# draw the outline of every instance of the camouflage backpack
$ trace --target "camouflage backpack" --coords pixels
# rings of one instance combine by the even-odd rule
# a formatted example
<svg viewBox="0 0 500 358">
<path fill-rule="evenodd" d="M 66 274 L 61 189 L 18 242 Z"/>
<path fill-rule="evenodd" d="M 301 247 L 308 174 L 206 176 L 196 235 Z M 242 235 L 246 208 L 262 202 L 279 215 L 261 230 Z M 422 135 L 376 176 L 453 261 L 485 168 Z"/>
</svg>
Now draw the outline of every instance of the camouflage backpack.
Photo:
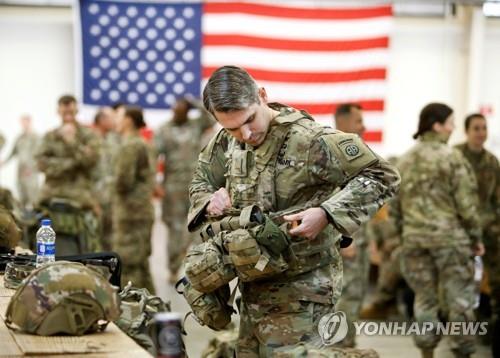
<svg viewBox="0 0 500 358">
<path fill-rule="evenodd" d="M 29 275 L 11 298 L 7 309 L 5 323 L 12 328 L 18 328 L 26 332 L 45 336 L 57 334 L 81 335 L 104 330 L 109 322 L 118 318 L 120 313 L 117 288 L 113 286 L 101 275 L 95 271 L 79 263 L 64 261 L 57 261 L 38 268 Z"/>
<path fill-rule="evenodd" d="M 156 356 L 156 350 L 155 345 L 151 337 L 153 318 L 156 313 L 161 312 L 171 312 L 170 302 L 165 302 L 159 297 L 151 295 L 147 289 L 143 288 L 136 288 L 132 287 L 130 282 L 119 294 L 121 301 L 120 307 L 122 312 L 119 318 L 114 322 L 118 327 L 145 349 L 149 351 L 154 356 Z"/>
<path fill-rule="evenodd" d="M 4 207 L 5 206 L 0 205 L 0 247 L 8 249 L 13 249 L 18 243 L 22 237 L 22 232 L 19 228 L 11 211 Z"/>
</svg>

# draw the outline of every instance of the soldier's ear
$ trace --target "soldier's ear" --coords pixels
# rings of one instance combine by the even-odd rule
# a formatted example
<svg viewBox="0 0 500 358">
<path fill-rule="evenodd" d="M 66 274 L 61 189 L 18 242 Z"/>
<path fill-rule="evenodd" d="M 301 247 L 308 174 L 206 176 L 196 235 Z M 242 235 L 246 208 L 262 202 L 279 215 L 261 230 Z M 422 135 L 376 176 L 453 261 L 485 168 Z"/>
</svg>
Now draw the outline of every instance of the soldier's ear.
<svg viewBox="0 0 500 358">
<path fill-rule="evenodd" d="M 268 100 L 267 93 L 264 87 L 260 87 L 258 91 L 259 99 L 265 104 L 267 104 Z"/>
</svg>

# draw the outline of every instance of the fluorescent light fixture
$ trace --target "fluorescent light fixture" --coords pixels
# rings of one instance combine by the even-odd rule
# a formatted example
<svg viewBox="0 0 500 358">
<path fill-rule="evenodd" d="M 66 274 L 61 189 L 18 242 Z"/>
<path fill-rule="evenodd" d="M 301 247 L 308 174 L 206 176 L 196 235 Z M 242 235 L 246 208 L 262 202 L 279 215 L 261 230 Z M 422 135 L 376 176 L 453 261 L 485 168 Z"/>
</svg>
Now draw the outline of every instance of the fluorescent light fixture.
<svg viewBox="0 0 500 358">
<path fill-rule="evenodd" d="M 488 17 L 500 17 L 500 2 L 498 1 L 494 2 L 485 2 L 483 5 L 483 14 Z"/>
</svg>

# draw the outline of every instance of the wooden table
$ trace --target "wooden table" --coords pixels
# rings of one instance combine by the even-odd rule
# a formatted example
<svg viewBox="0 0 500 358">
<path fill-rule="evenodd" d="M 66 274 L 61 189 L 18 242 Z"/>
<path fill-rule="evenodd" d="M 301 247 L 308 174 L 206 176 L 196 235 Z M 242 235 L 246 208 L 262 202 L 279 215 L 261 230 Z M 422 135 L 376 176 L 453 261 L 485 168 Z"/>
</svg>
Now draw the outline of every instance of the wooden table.
<svg viewBox="0 0 500 358">
<path fill-rule="evenodd" d="M 53 355 L 59 357 L 73 357 L 77 356 L 94 357 L 151 357 L 148 352 L 137 344 L 117 327 L 114 323 L 110 323 L 104 332 L 91 334 L 77 337 L 71 336 L 40 336 L 23 333 L 9 329 L 5 324 L 5 313 L 11 297 L 15 291 L 4 287 L 3 280 L 3 275 L 0 276 L 0 357 L 19 357 L 27 355 L 42 355 L 45 357 L 49 357 Z"/>
</svg>

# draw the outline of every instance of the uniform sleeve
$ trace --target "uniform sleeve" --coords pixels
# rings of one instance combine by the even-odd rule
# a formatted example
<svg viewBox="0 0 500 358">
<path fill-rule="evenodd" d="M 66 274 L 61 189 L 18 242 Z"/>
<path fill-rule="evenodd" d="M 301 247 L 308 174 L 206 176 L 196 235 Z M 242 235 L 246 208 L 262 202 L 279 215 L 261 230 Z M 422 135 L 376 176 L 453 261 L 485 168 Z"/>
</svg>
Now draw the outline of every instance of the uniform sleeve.
<svg viewBox="0 0 500 358">
<path fill-rule="evenodd" d="M 313 143 L 310 153 L 310 161 L 313 174 L 323 181 L 342 186 L 341 189 L 320 205 L 327 213 L 330 221 L 343 235 L 351 235 L 358 230 L 363 223 L 368 221 L 387 201 L 395 195 L 399 187 L 400 179 L 398 171 L 390 164 L 372 152 L 358 136 L 349 134 L 332 134 L 322 137 Z"/>
<path fill-rule="evenodd" d="M 99 137 L 93 133 L 88 130 L 86 128 L 82 134 L 82 141 L 77 141 L 69 146 L 76 166 L 79 166 L 84 169 L 92 169 L 97 163 L 99 159 L 100 155 L 100 146 L 101 146 Z"/>
<path fill-rule="evenodd" d="M 116 159 L 114 171 L 115 186 L 117 193 L 125 193 L 133 189 L 137 173 L 137 169 L 138 153 L 137 147 L 132 144 L 126 144 L 121 147 L 120 153 Z"/>
<path fill-rule="evenodd" d="M 199 156 L 196 170 L 189 188 L 190 202 L 190 207 L 188 215 L 188 229 L 192 232 L 205 222 L 205 209 L 209 202 L 213 193 L 220 188 L 225 186 L 226 157 L 225 153 L 227 149 L 228 137 L 222 129 L 209 143 L 202 151 Z"/>
<path fill-rule="evenodd" d="M 163 125 L 155 132 L 154 139 L 154 148 L 155 150 L 157 155 L 163 154 L 164 156 L 166 153 L 166 146 L 163 133 L 165 129 L 165 126 Z"/>
<path fill-rule="evenodd" d="M 479 200 L 477 182 L 475 175 L 471 166 L 465 157 L 456 149 L 452 153 L 450 162 L 452 166 L 451 185 L 456 207 L 464 227 L 472 241 L 476 242 L 480 241 L 482 233 L 480 218 L 478 214 L 479 204 Z"/>
<path fill-rule="evenodd" d="M 39 170 L 45 174 L 47 178 L 59 178 L 67 174 L 67 170 L 72 170 L 78 163 L 72 158 L 66 155 L 63 157 L 56 155 L 56 151 L 54 147 L 56 144 L 57 139 L 55 133 L 47 133 L 40 142 L 35 157 Z M 68 148 L 67 153 L 70 153 L 70 148 Z M 60 139 L 61 143 L 62 139 Z"/>
</svg>

